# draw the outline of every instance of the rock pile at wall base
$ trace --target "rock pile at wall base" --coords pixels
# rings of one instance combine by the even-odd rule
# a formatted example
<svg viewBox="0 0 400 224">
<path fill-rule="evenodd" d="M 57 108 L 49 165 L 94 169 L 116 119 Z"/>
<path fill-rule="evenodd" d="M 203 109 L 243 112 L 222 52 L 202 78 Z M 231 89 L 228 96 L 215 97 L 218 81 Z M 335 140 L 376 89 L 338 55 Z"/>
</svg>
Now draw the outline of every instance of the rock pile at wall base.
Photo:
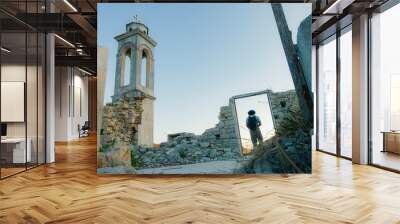
<svg viewBox="0 0 400 224">
<path fill-rule="evenodd" d="M 294 90 L 289 90 L 289 91 L 273 93 L 271 90 L 269 93 L 269 97 L 271 109 L 275 122 L 276 136 L 264 142 L 258 149 L 256 154 L 249 160 L 248 164 L 244 166 L 242 172 L 247 173 L 311 173 L 311 134 L 309 134 L 310 130 L 308 130 L 309 125 L 306 123 L 299 107 L 296 94 Z"/>
<path fill-rule="evenodd" d="M 220 107 L 219 120 L 215 127 L 208 129 L 201 135 L 196 135 L 192 133 L 186 133 L 186 132 L 169 135 L 169 141 L 161 143 L 159 148 L 136 146 L 132 154 L 133 160 L 141 168 L 153 168 L 178 165 L 207 162 L 221 160 L 242 160 L 246 158 L 241 155 L 239 138 L 235 131 L 235 122 L 231 105 Z"/>
<path fill-rule="evenodd" d="M 311 173 L 311 131 L 306 127 L 309 127 L 303 117 L 299 108 L 297 107 L 293 107 L 285 113 L 285 117 L 281 119 L 276 136 L 264 142 L 262 145 L 258 147 L 257 152 L 252 158 L 247 165 L 243 167 L 243 172 L 248 173 Z"/>
<path fill-rule="evenodd" d="M 293 173 L 311 173 L 311 136 L 299 130 L 299 133 L 293 135 L 280 138 L 279 137 L 275 137 L 263 143 L 256 155 L 243 167 L 242 172 L 245 173 L 286 173 L 284 174 Z"/>
<path fill-rule="evenodd" d="M 106 167 L 98 168 L 97 171 L 98 174 L 137 174 L 137 170 L 132 167 L 118 166 L 114 167 Z"/>
</svg>

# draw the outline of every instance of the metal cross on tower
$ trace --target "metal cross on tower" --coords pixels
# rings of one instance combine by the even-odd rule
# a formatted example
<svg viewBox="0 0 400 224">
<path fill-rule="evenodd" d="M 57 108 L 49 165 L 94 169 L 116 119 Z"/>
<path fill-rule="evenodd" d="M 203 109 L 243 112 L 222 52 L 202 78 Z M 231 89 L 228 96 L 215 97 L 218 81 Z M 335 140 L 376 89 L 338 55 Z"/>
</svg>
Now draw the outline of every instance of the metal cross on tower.
<svg viewBox="0 0 400 224">
<path fill-rule="evenodd" d="M 134 16 L 134 22 L 139 23 L 140 23 L 140 20 L 137 14 Z"/>
</svg>

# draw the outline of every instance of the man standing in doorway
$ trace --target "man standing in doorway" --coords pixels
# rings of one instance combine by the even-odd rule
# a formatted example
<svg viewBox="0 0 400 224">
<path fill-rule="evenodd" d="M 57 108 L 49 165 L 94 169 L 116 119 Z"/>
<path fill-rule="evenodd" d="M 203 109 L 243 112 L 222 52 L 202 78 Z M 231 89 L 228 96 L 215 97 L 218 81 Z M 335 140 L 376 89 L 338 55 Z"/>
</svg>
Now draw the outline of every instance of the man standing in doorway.
<svg viewBox="0 0 400 224">
<path fill-rule="evenodd" d="M 255 116 L 256 112 L 254 110 L 250 110 L 249 112 L 248 110 L 248 116 L 246 121 L 246 125 L 250 132 L 251 139 L 253 146 L 253 150 L 256 149 L 257 145 L 262 143 L 263 142 L 263 138 L 260 130 L 261 122 L 260 118 L 256 115 Z"/>
</svg>

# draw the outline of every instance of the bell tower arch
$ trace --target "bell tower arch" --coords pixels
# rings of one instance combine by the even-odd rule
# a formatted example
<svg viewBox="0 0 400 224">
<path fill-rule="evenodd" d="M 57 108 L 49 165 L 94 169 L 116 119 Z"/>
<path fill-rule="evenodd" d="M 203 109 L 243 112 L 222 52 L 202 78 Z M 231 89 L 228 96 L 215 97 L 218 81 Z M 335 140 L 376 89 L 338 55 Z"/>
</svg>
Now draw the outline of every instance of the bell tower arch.
<svg viewBox="0 0 400 224">
<path fill-rule="evenodd" d="M 115 37 L 115 39 L 118 43 L 116 59 L 116 68 L 114 90 L 114 94 L 112 97 L 112 101 L 114 102 L 122 98 L 127 98 L 130 100 L 141 100 L 143 110 L 140 123 L 137 132 L 138 145 L 153 146 L 154 107 L 154 100 L 156 99 L 154 96 L 154 60 L 153 51 L 157 43 L 149 36 L 149 30 L 147 26 L 142 23 L 135 16 L 135 21 L 127 24 L 125 32 Z M 125 64 L 130 62 L 130 67 Z"/>
</svg>

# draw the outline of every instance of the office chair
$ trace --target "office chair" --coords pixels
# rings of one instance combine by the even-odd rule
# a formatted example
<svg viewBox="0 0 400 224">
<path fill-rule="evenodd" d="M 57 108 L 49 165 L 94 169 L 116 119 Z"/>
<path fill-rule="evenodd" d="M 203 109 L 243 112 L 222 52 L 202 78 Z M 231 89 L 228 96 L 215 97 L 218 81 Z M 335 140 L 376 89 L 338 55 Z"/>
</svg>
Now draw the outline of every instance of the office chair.
<svg viewBox="0 0 400 224">
<path fill-rule="evenodd" d="M 90 136 L 89 135 L 89 130 L 90 128 L 89 121 L 85 121 L 84 125 L 81 127 L 79 127 L 81 125 L 78 125 L 79 132 L 79 138 L 84 137 Z"/>
</svg>

